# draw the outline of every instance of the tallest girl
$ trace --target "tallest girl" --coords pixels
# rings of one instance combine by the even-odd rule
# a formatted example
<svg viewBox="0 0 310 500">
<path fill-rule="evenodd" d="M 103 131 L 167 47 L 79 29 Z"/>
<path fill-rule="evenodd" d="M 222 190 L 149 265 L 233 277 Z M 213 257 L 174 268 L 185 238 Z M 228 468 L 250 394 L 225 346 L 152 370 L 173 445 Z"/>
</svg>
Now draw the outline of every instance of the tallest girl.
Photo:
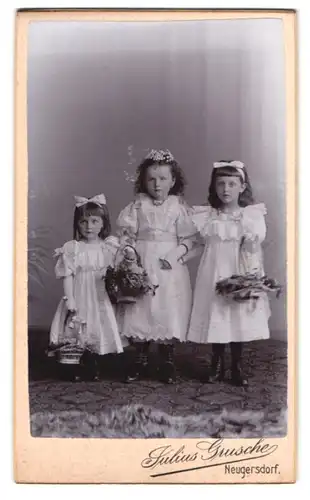
<svg viewBox="0 0 310 500">
<path fill-rule="evenodd" d="M 266 209 L 264 204 L 254 204 L 249 177 L 244 164 L 239 161 L 225 161 L 214 163 L 209 190 L 209 206 L 194 207 L 193 221 L 204 241 L 204 249 L 197 275 L 188 339 L 197 343 L 212 343 L 212 357 L 210 374 L 205 376 L 210 382 L 223 380 L 226 373 L 224 352 L 226 344 L 230 344 L 231 354 L 231 380 L 234 385 L 245 386 L 249 384 L 241 364 L 243 342 L 269 338 L 268 320 L 270 315 L 269 304 L 266 294 L 262 294 L 255 307 L 251 304 L 231 301 L 216 294 L 216 283 L 221 280 L 239 274 L 253 273 L 263 276 L 264 270 L 261 244 L 265 238 L 266 232 L 265 217 Z"/>
</svg>

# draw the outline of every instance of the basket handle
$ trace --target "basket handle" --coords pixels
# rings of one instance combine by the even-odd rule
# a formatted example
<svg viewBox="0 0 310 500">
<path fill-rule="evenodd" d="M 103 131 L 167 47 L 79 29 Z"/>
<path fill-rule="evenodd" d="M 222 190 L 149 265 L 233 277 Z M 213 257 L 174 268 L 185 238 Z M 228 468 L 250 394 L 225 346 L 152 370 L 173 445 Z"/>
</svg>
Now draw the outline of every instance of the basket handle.
<svg viewBox="0 0 310 500">
<path fill-rule="evenodd" d="M 66 325 L 64 326 L 68 326 L 68 324 L 77 313 L 72 311 L 68 310 L 66 314 L 65 320 L 64 324 Z"/>
<path fill-rule="evenodd" d="M 137 251 L 135 247 L 129 244 L 125 244 L 118 249 L 115 256 L 115 266 L 117 266 L 121 261 L 120 255 L 122 254 L 122 257 L 125 249 L 128 248 L 132 249 L 134 251 L 137 261 L 137 263 L 139 267 L 142 267 L 141 260 L 141 258 Z"/>
</svg>

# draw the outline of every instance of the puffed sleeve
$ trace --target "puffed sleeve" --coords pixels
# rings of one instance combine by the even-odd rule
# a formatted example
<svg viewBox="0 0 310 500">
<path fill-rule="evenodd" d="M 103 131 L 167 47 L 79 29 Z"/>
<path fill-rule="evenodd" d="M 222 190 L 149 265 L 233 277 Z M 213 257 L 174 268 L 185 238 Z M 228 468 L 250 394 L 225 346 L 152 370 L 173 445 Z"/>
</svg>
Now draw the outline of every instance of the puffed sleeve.
<svg viewBox="0 0 310 500">
<path fill-rule="evenodd" d="M 54 257 L 56 257 L 57 261 L 55 266 L 55 270 L 56 278 L 60 279 L 75 274 L 76 265 L 75 263 L 76 246 L 77 242 L 73 240 L 65 243 L 62 248 L 57 248 L 54 253 Z"/>
<path fill-rule="evenodd" d="M 120 248 L 120 242 L 118 238 L 114 236 L 108 236 L 104 241 L 104 255 L 105 269 L 109 266 L 114 266 L 117 253 Z"/>
<path fill-rule="evenodd" d="M 136 240 L 136 236 L 138 229 L 138 216 L 137 212 L 139 204 L 138 201 L 134 201 L 125 207 L 120 213 L 118 217 L 116 222 L 117 228 L 117 233 L 120 239 L 121 245 L 129 244 L 134 245 Z"/>
<path fill-rule="evenodd" d="M 203 205 L 201 206 L 193 206 L 192 211 L 192 221 L 195 227 L 197 232 L 205 239 L 210 233 L 212 209 L 212 207 L 208 205 Z"/>
<path fill-rule="evenodd" d="M 185 202 L 181 202 L 179 208 L 179 214 L 176 222 L 177 234 L 178 239 L 180 244 L 181 243 L 186 240 L 187 241 L 192 240 L 197 232 L 197 230 L 192 220 L 192 210 Z"/>
<path fill-rule="evenodd" d="M 241 251 L 240 255 L 241 263 L 245 272 L 253 273 L 264 274 L 263 263 L 263 257 L 261 245 L 266 236 L 266 227 L 265 220 L 266 208 L 264 204 L 247 206 L 244 210 L 242 223 L 243 231 L 243 236 L 240 251 Z"/>
<path fill-rule="evenodd" d="M 244 208 L 242 223 L 243 229 L 243 235 L 246 240 L 253 241 L 257 241 L 260 243 L 265 240 L 266 235 L 266 231 L 265 216 L 267 212 L 264 204 L 260 204 L 256 205 L 250 205 Z"/>
<path fill-rule="evenodd" d="M 200 236 L 196 226 L 193 221 L 193 216 L 195 212 L 193 207 L 188 206 L 186 203 L 182 203 L 179 217 L 177 223 L 177 233 L 179 241 L 179 244 L 185 244 L 187 250 L 186 254 L 182 256 L 181 262 L 184 263 L 196 257 L 200 256 L 203 250 L 204 244 Z"/>
</svg>

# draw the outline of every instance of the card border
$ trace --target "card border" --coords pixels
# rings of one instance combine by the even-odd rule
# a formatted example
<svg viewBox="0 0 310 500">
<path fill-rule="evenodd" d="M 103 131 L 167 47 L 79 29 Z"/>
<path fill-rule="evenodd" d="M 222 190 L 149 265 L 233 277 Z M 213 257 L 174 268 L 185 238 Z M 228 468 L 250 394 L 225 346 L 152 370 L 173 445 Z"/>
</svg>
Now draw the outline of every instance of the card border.
<svg viewBox="0 0 310 500">
<path fill-rule="evenodd" d="M 290 483 L 296 480 L 297 389 L 296 370 L 298 337 L 297 306 L 297 137 L 297 15 L 295 10 L 287 9 L 151 9 L 21 9 L 16 12 L 15 66 L 15 216 L 14 327 L 14 476 L 17 483 L 73 483 L 77 484 L 104 483 L 159 483 L 163 484 L 236 483 L 236 476 L 225 476 L 223 471 L 215 470 L 206 478 L 203 470 L 179 475 L 151 479 L 148 471 L 139 465 L 150 449 L 172 441 L 168 439 L 151 440 L 129 439 L 66 439 L 32 438 L 30 434 L 28 391 L 27 271 L 27 192 L 28 185 L 27 150 L 27 29 L 31 21 L 163 21 L 219 19 L 249 19 L 276 18 L 282 20 L 284 31 L 286 104 L 286 146 L 287 262 L 288 388 L 288 433 L 285 438 L 268 440 L 279 445 L 277 452 L 269 459 L 282 465 L 280 477 L 247 478 L 239 483 Z M 186 439 L 172 440 L 176 446 L 185 442 L 190 447 L 198 440 Z M 252 440 L 228 440 L 241 446 Z M 121 469 L 123 478 L 119 478 Z"/>
</svg>

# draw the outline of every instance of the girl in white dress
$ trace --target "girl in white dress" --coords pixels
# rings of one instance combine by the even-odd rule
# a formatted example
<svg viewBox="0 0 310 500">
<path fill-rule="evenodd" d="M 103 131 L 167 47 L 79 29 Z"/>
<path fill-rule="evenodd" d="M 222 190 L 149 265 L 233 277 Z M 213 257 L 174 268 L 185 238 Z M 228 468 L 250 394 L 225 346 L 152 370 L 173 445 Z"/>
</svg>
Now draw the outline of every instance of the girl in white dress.
<svg viewBox="0 0 310 500">
<path fill-rule="evenodd" d="M 118 239 L 110 235 L 110 221 L 105 196 L 101 194 L 89 199 L 76 196 L 76 203 L 74 215 L 74 239 L 65 243 L 62 248 L 56 250 L 57 263 L 55 269 L 56 277 L 63 280 L 64 295 L 59 304 L 51 326 L 50 335 L 50 344 L 56 346 L 66 341 L 66 327 L 69 317 L 76 316 L 86 324 L 80 342 L 85 350 L 92 354 L 92 358 L 95 364 L 97 356 L 112 353 L 119 353 L 123 351 L 122 343 L 119 334 L 115 314 L 105 287 L 104 275 L 108 266 L 113 264 L 115 255 L 119 246 Z M 95 373 L 95 378 L 99 375 Z"/>
<path fill-rule="evenodd" d="M 218 295 L 215 290 L 216 282 L 236 274 L 254 273 L 264 274 L 261 244 L 265 237 L 266 229 L 264 217 L 266 210 L 263 204 L 253 204 L 252 192 L 248 175 L 243 163 L 238 161 L 220 162 L 214 164 L 209 191 L 209 206 L 194 207 L 193 221 L 204 242 L 204 248 L 197 275 L 190 324 L 187 339 L 194 343 L 212 343 L 212 357 L 210 374 L 205 377 L 211 382 L 224 379 L 225 372 L 224 359 L 225 344 L 231 344 L 231 379 L 234 385 L 247 385 L 248 381 L 242 370 L 241 364 L 242 346 L 244 342 L 269 338 L 268 320 L 270 315 L 269 303 L 266 294 L 263 294 L 254 307 L 252 303 L 239 303 Z"/>
<path fill-rule="evenodd" d="M 184 187 L 184 178 L 181 168 L 168 150 L 152 150 L 138 167 L 135 188 L 136 195 L 135 200 L 123 209 L 118 218 L 117 223 L 120 232 L 121 244 L 130 244 L 134 246 L 141 257 L 141 261 L 153 284 L 157 286 L 155 296 L 147 295 L 139 299 L 132 305 L 123 305 L 118 308 L 117 316 L 120 333 L 134 343 L 136 348 L 136 361 L 132 371 L 129 375 L 128 381 L 147 375 L 148 359 L 148 352 L 151 340 L 158 343 L 161 361 L 160 380 L 171 384 L 175 379 L 173 356 L 173 345 L 175 340 L 184 341 L 188 327 L 192 297 L 190 279 L 188 269 L 182 262 L 182 258 L 191 247 L 191 238 L 196 231 L 190 216 L 190 211 L 182 198 Z"/>
</svg>

